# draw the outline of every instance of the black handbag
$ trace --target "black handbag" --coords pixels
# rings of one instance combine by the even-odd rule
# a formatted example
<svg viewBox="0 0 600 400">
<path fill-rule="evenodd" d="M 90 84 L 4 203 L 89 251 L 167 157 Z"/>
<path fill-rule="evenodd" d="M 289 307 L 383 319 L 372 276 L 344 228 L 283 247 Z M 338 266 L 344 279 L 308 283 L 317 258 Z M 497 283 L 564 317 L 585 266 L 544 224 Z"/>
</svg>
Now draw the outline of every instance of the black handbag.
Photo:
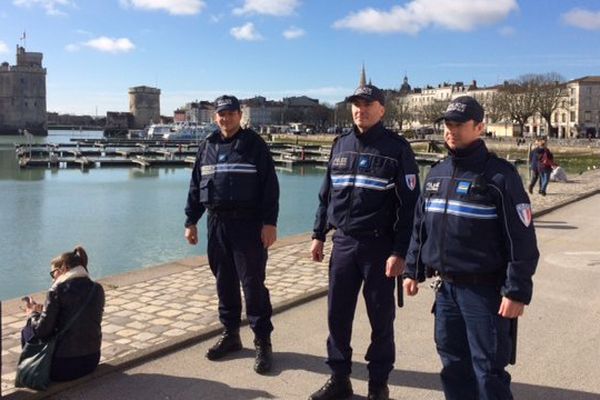
<svg viewBox="0 0 600 400">
<path fill-rule="evenodd" d="M 96 284 L 94 284 L 84 304 L 68 322 L 62 330 L 52 337 L 44 340 L 38 339 L 26 343 L 23 349 L 18 362 L 15 383 L 15 387 L 25 387 L 37 390 L 46 390 L 50 382 L 50 375 L 53 355 L 57 340 L 70 328 L 90 302 L 96 290 Z"/>
</svg>

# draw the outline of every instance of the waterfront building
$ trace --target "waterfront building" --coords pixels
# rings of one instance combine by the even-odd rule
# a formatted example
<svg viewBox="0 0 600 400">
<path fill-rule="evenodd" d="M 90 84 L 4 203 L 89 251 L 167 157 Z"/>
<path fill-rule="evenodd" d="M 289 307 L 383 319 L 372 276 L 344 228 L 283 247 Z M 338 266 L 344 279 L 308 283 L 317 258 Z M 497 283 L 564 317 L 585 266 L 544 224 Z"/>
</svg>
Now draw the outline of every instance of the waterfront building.
<svg viewBox="0 0 600 400">
<path fill-rule="evenodd" d="M 549 132 L 547 123 L 538 112 L 527 120 L 522 133 L 514 122 L 496 113 L 494 105 L 494 96 L 507 84 L 484 87 L 478 87 L 476 80 L 467 86 L 462 82 L 440 84 L 436 87 L 430 86 L 410 89 L 406 75 L 396 100 L 398 106 L 406 106 L 411 117 L 409 124 L 411 129 L 416 129 L 430 125 L 430 121 L 424 120 L 422 110 L 436 102 L 444 104 L 461 95 L 469 95 L 478 99 L 486 108 L 486 122 L 488 131 L 495 136 L 530 136 L 547 135 L 562 138 L 585 137 L 600 137 L 600 76 L 588 76 L 572 80 L 557 86 L 562 92 L 562 98 L 551 116 L 552 126 L 552 132 Z"/>
<path fill-rule="evenodd" d="M 0 66 L 0 134 L 19 134 L 25 129 L 33 135 L 47 136 L 46 93 L 46 69 L 42 65 L 43 54 L 38 52 L 27 52 L 23 46 L 16 46 L 16 65 L 11 65 L 7 62 L 3 62 Z"/>
<path fill-rule="evenodd" d="M 262 125 L 280 124 L 284 124 L 284 104 L 278 101 L 268 100 L 262 96 L 256 96 L 256 97 L 241 100 L 242 121 L 241 122 L 243 126 L 247 126 L 258 127 Z"/>
</svg>

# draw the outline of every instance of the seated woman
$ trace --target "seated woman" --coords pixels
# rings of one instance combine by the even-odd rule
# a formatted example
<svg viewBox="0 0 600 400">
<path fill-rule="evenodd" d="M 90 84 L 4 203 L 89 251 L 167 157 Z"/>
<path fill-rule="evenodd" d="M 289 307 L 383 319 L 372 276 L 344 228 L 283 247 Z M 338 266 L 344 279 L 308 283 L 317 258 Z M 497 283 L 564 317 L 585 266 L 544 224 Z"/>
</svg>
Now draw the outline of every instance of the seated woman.
<svg viewBox="0 0 600 400">
<path fill-rule="evenodd" d="M 84 305 L 86 306 L 70 327 L 57 341 L 53 358 L 50 377 L 52 381 L 64 381 L 76 379 L 94 371 L 98 364 L 100 359 L 101 337 L 101 324 L 105 300 L 104 290 L 101 285 L 94 282 L 90 279 L 87 268 L 88 257 L 84 249 L 78 245 L 73 252 L 64 253 L 52 260 L 50 274 L 53 280 L 53 284 L 49 291 L 44 305 L 28 302 L 26 309 L 28 317 L 27 325 L 22 332 L 22 342 L 29 341 L 33 339 L 46 339 L 58 333 Z M 92 289 L 94 292 L 86 305 L 89 296 Z"/>
</svg>

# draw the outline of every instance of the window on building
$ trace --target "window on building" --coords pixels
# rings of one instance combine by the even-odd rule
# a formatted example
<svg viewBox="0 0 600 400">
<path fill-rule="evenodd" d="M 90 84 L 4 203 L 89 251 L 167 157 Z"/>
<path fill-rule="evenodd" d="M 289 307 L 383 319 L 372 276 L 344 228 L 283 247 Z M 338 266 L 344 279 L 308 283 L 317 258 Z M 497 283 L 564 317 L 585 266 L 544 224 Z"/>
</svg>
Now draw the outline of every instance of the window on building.
<svg viewBox="0 0 600 400">
<path fill-rule="evenodd" d="M 576 99 L 572 98 L 570 100 L 570 105 L 573 106 L 575 105 L 575 100 Z"/>
<path fill-rule="evenodd" d="M 570 120 L 571 122 L 575 122 L 576 120 L 576 116 L 574 111 L 571 111 L 570 114 Z"/>
<path fill-rule="evenodd" d="M 592 87 L 588 87 L 586 88 L 587 94 L 591 94 L 592 92 Z"/>
<path fill-rule="evenodd" d="M 568 122 L 566 120 L 566 113 L 563 113 L 562 116 L 562 122 L 564 123 Z"/>
<path fill-rule="evenodd" d="M 591 122 L 591 111 L 585 111 L 584 114 L 584 122 Z"/>
</svg>

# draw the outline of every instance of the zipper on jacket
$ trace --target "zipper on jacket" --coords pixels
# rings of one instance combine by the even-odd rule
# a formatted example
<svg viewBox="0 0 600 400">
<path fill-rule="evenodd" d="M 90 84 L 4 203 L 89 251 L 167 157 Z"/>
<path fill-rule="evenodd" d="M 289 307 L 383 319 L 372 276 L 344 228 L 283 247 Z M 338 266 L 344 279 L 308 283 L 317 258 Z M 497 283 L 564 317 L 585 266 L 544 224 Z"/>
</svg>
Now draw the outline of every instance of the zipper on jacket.
<svg viewBox="0 0 600 400">
<path fill-rule="evenodd" d="M 353 204 L 354 194 L 356 187 L 356 178 L 359 162 L 360 164 L 360 157 L 362 153 L 363 147 L 361 142 L 359 138 L 356 138 L 357 142 L 358 152 L 358 157 L 353 168 L 353 176 L 354 178 L 351 189 L 349 204 L 347 208 L 348 212 L 347 213 L 345 222 L 344 226 L 345 226 L 344 232 L 349 232 L 348 227 Z"/>
<path fill-rule="evenodd" d="M 448 216 L 447 215 L 448 203 L 452 187 L 456 174 L 457 167 L 453 165 L 453 169 L 451 178 L 446 193 L 445 199 L 444 212 L 442 216 L 441 238 L 440 255 L 440 272 L 444 272 L 445 268 L 445 250 L 446 236 L 447 220 Z"/>
</svg>

